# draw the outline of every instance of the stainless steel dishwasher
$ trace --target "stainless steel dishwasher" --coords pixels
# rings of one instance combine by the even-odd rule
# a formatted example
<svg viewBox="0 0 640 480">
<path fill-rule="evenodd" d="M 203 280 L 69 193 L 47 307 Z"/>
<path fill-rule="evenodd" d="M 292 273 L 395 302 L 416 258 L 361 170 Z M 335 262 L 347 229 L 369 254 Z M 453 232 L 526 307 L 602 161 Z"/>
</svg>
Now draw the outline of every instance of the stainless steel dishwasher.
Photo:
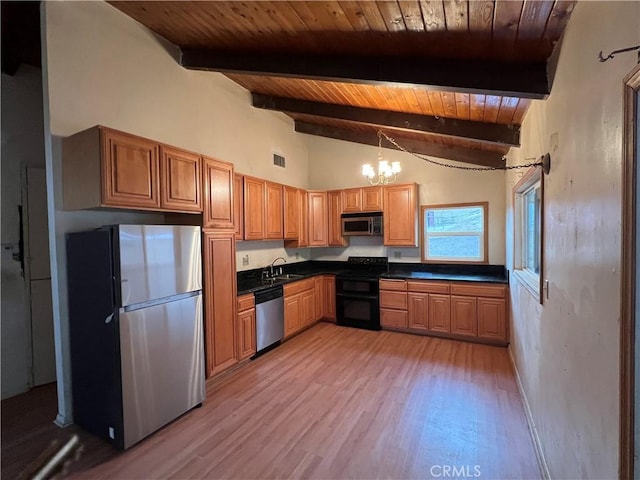
<svg viewBox="0 0 640 480">
<path fill-rule="evenodd" d="M 284 338 L 284 310 L 283 287 L 279 285 L 255 293 L 256 317 L 256 349 L 258 354 L 262 351 L 269 347 L 279 343 Z"/>
</svg>

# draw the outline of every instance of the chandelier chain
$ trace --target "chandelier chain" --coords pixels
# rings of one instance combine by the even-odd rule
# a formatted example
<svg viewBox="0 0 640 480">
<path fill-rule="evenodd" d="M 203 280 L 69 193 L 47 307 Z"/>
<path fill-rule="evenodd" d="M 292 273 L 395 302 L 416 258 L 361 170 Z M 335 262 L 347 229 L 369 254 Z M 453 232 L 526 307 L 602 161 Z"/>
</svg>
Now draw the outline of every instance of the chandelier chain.
<svg viewBox="0 0 640 480">
<path fill-rule="evenodd" d="M 397 143 L 395 139 L 391 137 L 384 132 L 380 130 L 378 134 L 381 143 L 382 136 L 393 145 L 400 150 L 426 162 L 436 165 L 460 170 L 475 171 L 486 171 L 507 170 L 527 168 L 538 166 L 543 166 L 543 162 L 541 161 L 518 165 L 513 165 L 497 167 L 468 167 L 448 164 L 439 162 L 409 151 Z"/>
</svg>

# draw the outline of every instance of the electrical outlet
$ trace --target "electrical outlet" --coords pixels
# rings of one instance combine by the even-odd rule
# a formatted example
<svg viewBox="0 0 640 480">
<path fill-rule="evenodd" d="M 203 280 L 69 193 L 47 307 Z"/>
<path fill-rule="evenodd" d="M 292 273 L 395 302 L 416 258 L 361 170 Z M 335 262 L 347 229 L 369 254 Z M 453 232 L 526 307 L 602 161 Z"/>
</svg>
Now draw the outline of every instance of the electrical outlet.
<svg viewBox="0 0 640 480">
<path fill-rule="evenodd" d="M 394 258 L 399 259 L 402 257 L 402 252 L 400 251 L 394 251 Z"/>
<path fill-rule="evenodd" d="M 249 255 L 247 254 L 248 255 L 244 255 L 242 259 L 242 265 L 244 266 L 248 266 L 250 264 Z"/>
</svg>

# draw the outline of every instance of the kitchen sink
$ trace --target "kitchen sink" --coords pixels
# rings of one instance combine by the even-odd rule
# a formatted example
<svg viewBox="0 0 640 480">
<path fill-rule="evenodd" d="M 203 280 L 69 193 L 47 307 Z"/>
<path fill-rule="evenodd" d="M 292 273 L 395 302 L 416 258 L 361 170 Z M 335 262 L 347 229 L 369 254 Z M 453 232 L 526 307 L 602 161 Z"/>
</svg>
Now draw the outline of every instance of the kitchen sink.
<svg viewBox="0 0 640 480">
<path fill-rule="evenodd" d="M 298 274 L 284 274 L 282 275 L 276 276 L 275 279 L 280 280 L 288 280 L 299 279 L 304 277 L 304 275 Z"/>
</svg>

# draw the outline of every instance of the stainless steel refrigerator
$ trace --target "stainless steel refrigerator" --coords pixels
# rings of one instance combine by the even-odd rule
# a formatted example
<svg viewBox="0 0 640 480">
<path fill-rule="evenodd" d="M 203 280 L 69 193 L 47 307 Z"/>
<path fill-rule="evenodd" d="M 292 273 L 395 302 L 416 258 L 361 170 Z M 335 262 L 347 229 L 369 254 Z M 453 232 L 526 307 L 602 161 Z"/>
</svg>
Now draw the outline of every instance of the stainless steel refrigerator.
<svg viewBox="0 0 640 480">
<path fill-rule="evenodd" d="M 116 447 L 126 449 L 192 408 L 201 404 L 205 398 L 201 251 L 200 226 L 114 225 L 91 231 L 66 234 L 73 407 L 74 422 L 92 433 L 111 440 Z"/>
</svg>

